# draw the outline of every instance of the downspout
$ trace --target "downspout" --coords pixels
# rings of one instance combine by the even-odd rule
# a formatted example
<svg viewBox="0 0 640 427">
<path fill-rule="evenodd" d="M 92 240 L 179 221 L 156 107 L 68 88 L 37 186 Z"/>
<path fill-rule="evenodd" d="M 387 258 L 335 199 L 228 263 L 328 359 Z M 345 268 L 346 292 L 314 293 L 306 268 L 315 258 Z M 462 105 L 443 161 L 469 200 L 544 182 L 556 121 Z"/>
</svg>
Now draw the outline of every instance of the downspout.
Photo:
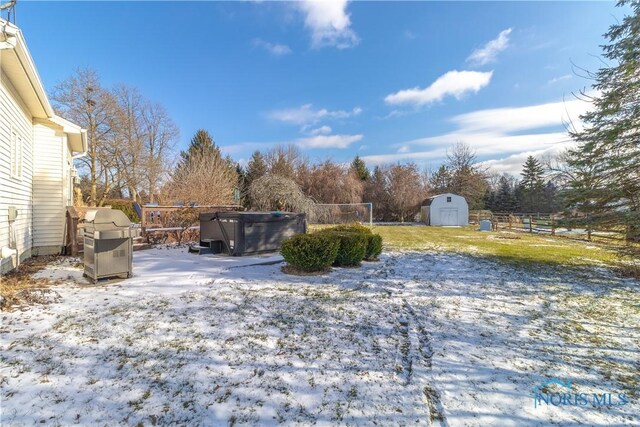
<svg viewBox="0 0 640 427">
<path fill-rule="evenodd" d="M 12 258 L 14 255 L 16 258 L 15 266 L 14 268 L 18 268 L 20 264 L 20 254 L 18 249 L 15 226 L 17 211 L 13 219 L 9 218 L 9 246 L 2 247 L 0 250 L 1 259 Z M 13 267 L 13 261 L 11 266 Z"/>
</svg>

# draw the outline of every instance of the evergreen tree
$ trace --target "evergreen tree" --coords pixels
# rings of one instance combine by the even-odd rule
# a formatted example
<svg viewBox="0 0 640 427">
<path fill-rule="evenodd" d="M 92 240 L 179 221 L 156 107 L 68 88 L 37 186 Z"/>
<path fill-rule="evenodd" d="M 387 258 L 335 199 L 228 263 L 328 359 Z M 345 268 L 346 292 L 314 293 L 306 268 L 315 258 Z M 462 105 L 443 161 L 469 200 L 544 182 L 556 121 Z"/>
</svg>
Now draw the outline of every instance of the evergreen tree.
<svg viewBox="0 0 640 427">
<path fill-rule="evenodd" d="M 246 168 L 246 176 L 247 186 L 250 186 L 252 182 L 261 177 L 267 173 L 267 165 L 263 155 L 260 151 L 255 151 L 248 162 Z"/>
<path fill-rule="evenodd" d="M 640 106 L 638 96 L 640 89 L 640 0 L 623 0 L 618 2 L 618 6 L 630 6 L 631 14 L 624 17 L 620 23 L 613 25 L 605 35 L 609 43 L 603 47 L 605 59 L 612 65 L 602 68 L 592 75 L 596 82 L 592 86 L 597 95 L 592 98 L 594 108 L 580 117 L 585 128 L 572 131 L 571 135 L 577 143 L 577 148 L 570 151 L 569 166 L 580 172 L 577 180 L 573 183 L 566 197 L 571 207 L 589 215 L 590 222 L 627 227 L 627 239 L 640 238 L 640 143 Z"/>
<path fill-rule="evenodd" d="M 560 207 L 558 201 L 558 190 L 556 185 L 551 181 L 547 181 L 543 191 L 544 191 L 544 202 L 545 200 L 544 209 L 540 212 L 549 213 L 553 213 L 559 211 Z"/>
<path fill-rule="evenodd" d="M 528 156 L 525 162 L 521 173 L 522 179 L 520 182 L 517 194 L 517 208 L 523 212 L 545 212 L 545 194 L 544 169 L 541 163 L 533 156 Z"/>
<path fill-rule="evenodd" d="M 523 166 L 523 170 L 521 173 L 522 179 L 520 182 L 521 187 L 528 190 L 532 190 L 542 188 L 544 185 L 544 169 L 542 165 L 536 158 L 529 155 Z"/>
<path fill-rule="evenodd" d="M 244 169 L 244 180 L 243 185 L 241 188 L 242 201 L 243 205 L 247 207 L 251 206 L 253 201 L 250 198 L 250 191 L 252 183 L 266 174 L 268 168 L 264 157 L 260 151 L 256 150 L 252 155 L 245 168 Z"/>
<path fill-rule="evenodd" d="M 370 173 L 366 166 L 365 162 L 357 155 L 354 159 L 351 164 L 351 169 L 354 171 L 361 181 L 366 181 L 370 178 Z"/>
<path fill-rule="evenodd" d="M 197 154 L 204 156 L 204 157 L 213 156 L 221 157 L 220 151 L 212 137 L 205 129 L 199 129 L 193 137 L 187 150 L 180 153 L 181 158 L 179 163 L 179 167 L 188 164 L 191 157 Z"/>
<path fill-rule="evenodd" d="M 439 194 L 445 193 L 450 191 L 451 179 L 451 174 L 449 170 L 445 165 L 441 165 L 437 172 L 431 176 L 430 183 L 431 186 L 436 193 Z"/>
<path fill-rule="evenodd" d="M 498 189 L 497 193 L 495 197 L 494 206 L 495 210 L 499 212 L 513 212 L 516 207 L 516 203 L 515 198 L 514 189 L 510 181 L 506 176 L 502 176 L 499 181 L 498 185 Z"/>
</svg>

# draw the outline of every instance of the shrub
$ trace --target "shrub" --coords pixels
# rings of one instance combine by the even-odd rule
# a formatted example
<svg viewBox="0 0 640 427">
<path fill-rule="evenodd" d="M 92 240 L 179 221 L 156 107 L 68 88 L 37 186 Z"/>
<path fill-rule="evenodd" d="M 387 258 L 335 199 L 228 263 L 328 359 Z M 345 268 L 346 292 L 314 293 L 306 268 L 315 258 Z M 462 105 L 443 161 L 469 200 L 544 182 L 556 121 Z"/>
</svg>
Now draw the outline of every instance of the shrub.
<svg viewBox="0 0 640 427">
<path fill-rule="evenodd" d="M 354 232 L 366 234 L 372 234 L 371 229 L 359 223 L 351 223 L 347 224 L 338 225 L 324 230 L 338 231 L 341 232 Z"/>
<path fill-rule="evenodd" d="M 367 242 L 367 248 L 366 253 L 364 259 L 367 261 L 377 261 L 382 251 L 382 246 L 383 242 L 382 237 L 378 234 L 366 234 Z"/>
<path fill-rule="evenodd" d="M 284 241 L 281 246 L 281 253 L 289 265 L 298 270 L 306 272 L 315 272 L 327 270 L 334 262 L 337 256 L 340 244 L 339 240 L 330 235 L 322 233 L 317 233 L 313 234 L 298 234 Z"/>
<path fill-rule="evenodd" d="M 140 222 L 140 218 L 133 206 L 133 201 L 129 200 L 121 199 L 107 199 L 104 204 L 105 206 L 109 206 L 113 209 L 121 210 L 128 217 L 131 222 L 138 223 Z"/>
<path fill-rule="evenodd" d="M 327 236 L 331 239 L 338 242 L 339 246 L 335 260 L 333 265 L 338 266 L 358 266 L 365 257 L 368 243 L 365 233 L 340 231 L 336 231 L 329 229 L 314 234 Z"/>
</svg>

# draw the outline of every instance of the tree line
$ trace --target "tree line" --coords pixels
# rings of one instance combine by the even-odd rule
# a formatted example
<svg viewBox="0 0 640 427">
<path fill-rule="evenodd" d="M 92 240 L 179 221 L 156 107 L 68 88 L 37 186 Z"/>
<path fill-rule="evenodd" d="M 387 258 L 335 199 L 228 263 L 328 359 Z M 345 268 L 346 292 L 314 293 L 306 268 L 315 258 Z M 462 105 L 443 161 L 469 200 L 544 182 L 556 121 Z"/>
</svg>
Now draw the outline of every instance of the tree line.
<svg viewBox="0 0 640 427">
<path fill-rule="evenodd" d="M 349 165 L 332 161 L 311 162 L 294 146 L 278 146 L 264 152 L 256 151 L 244 166 L 222 153 L 207 130 L 199 130 L 193 137 L 188 148 L 173 161 L 175 145 L 179 136 L 178 128 L 161 104 L 148 100 L 135 88 L 126 85 L 104 88 L 95 70 L 80 70 L 53 89 L 52 98 L 59 113 L 86 128 L 90 142 L 88 155 L 81 159 L 81 186 L 86 204 L 99 206 L 111 197 L 123 197 L 145 202 L 219 204 L 241 204 L 254 209 L 304 210 L 314 203 L 350 203 L 373 202 L 374 218 L 379 221 L 412 221 L 425 199 L 431 195 L 449 192 L 465 196 L 471 210 L 487 209 L 496 212 L 563 212 L 579 221 L 626 229 L 629 236 L 640 236 L 640 74 L 638 57 L 640 49 L 640 1 L 622 0 L 619 5 L 630 6 L 632 13 L 607 31 L 604 57 L 611 63 L 587 76 L 593 79 L 592 91 L 578 94 L 592 103 L 593 109 L 580 117 L 583 127 L 569 126 L 569 133 L 576 143 L 574 147 L 544 161 L 531 156 L 526 159 L 519 177 L 493 173 L 480 165 L 472 149 L 462 142 L 451 147 L 444 163 L 433 171 L 422 170 L 412 162 L 375 166 L 370 170 L 358 155 Z"/>
</svg>

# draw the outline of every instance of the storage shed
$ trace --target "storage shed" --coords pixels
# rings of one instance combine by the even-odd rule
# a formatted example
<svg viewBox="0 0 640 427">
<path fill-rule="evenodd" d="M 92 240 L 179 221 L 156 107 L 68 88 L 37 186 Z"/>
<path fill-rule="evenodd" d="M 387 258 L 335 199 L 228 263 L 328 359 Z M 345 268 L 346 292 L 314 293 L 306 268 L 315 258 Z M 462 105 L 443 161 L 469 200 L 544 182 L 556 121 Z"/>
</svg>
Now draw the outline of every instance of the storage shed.
<svg viewBox="0 0 640 427">
<path fill-rule="evenodd" d="M 421 208 L 421 213 L 422 221 L 431 226 L 467 226 L 469 213 L 468 210 L 468 205 L 464 197 L 450 193 L 445 193 L 428 198 L 423 204 Z"/>
</svg>

